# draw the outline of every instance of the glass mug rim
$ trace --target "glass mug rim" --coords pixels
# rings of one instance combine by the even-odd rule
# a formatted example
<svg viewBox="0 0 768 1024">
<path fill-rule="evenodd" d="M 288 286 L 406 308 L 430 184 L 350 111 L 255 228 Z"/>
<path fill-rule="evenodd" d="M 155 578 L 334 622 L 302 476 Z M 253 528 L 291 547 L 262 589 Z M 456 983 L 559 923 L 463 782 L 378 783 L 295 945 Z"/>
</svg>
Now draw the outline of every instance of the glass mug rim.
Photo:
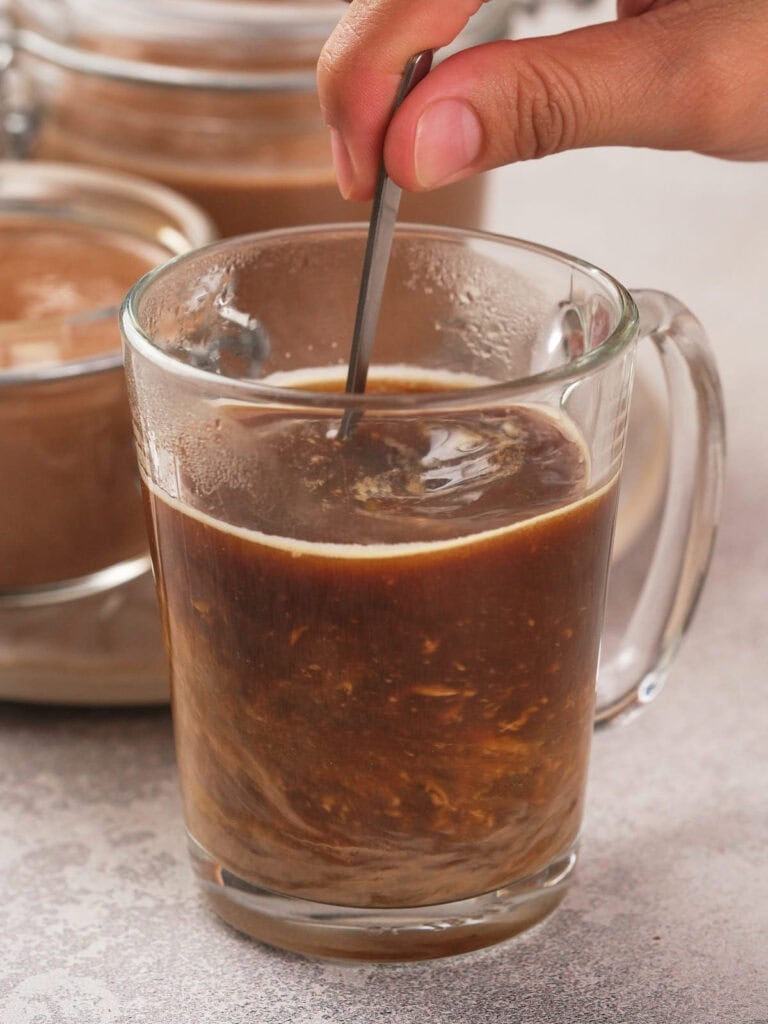
<svg viewBox="0 0 768 1024">
<path fill-rule="evenodd" d="M 129 291 L 120 309 L 120 325 L 124 343 L 168 374 L 207 386 L 217 392 L 228 391 L 238 399 L 310 411 L 375 410 L 379 413 L 425 408 L 455 408 L 471 402 L 495 401 L 546 387 L 574 382 L 590 375 L 620 356 L 636 337 L 639 319 L 638 311 L 630 291 L 610 274 L 589 262 L 551 247 L 506 235 L 478 230 L 417 224 L 398 224 L 394 237 L 430 237 L 451 242 L 478 241 L 533 254 L 544 261 L 560 263 L 597 280 L 613 299 L 618 316 L 614 329 L 594 348 L 558 366 L 526 376 L 492 383 L 452 388 L 448 391 L 400 392 L 349 394 L 342 391 L 309 390 L 266 383 L 260 379 L 230 378 L 183 362 L 159 348 L 141 322 L 140 304 L 147 292 L 167 275 L 207 254 L 237 250 L 284 240 L 321 239 L 334 235 L 362 239 L 368 231 L 368 223 L 354 222 L 277 229 L 226 238 L 174 257 L 145 274 Z"/>
</svg>

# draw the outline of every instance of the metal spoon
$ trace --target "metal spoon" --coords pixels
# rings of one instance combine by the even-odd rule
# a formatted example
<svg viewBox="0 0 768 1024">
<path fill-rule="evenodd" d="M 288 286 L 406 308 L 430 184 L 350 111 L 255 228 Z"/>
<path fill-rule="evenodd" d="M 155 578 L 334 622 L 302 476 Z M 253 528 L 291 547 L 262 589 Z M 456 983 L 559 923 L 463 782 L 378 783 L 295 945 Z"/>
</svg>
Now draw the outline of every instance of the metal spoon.
<svg viewBox="0 0 768 1024">
<path fill-rule="evenodd" d="M 380 166 L 374 198 L 364 259 L 345 392 L 350 393 L 364 393 L 391 249 L 395 224 L 402 191 L 387 175 L 383 160 Z M 393 105 L 392 116 L 409 93 L 426 75 L 431 67 L 433 52 L 429 50 L 415 55 L 407 64 Z M 347 409 L 343 415 L 337 437 L 346 439 L 363 414 L 360 410 Z"/>
</svg>

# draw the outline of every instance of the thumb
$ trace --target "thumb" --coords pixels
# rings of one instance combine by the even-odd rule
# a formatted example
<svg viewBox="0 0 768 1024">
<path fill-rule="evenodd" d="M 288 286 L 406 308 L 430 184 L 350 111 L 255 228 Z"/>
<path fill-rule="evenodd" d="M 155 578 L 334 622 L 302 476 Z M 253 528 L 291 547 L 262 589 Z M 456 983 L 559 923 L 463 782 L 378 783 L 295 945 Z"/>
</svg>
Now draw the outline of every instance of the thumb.
<svg viewBox="0 0 768 1024">
<path fill-rule="evenodd" d="M 687 4 L 672 3 L 645 14 L 552 37 L 494 43 L 460 52 L 436 68 L 404 102 L 387 130 L 383 152 L 388 171 L 401 187 L 419 192 L 510 162 L 535 158 L 567 149 L 601 145 L 643 146 L 664 149 L 691 149 L 728 156 L 750 156 L 749 123 L 754 121 L 756 102 L 767 115 L 764 52 L 767 21 L 763 15 L 755 47 L 745 47 L 745 24 L 738 18 L 706 17 L 706 2 L 694 17 Z M 754 67 L 755 94 L 751 97 L 743 87 Z"/>
</svg>

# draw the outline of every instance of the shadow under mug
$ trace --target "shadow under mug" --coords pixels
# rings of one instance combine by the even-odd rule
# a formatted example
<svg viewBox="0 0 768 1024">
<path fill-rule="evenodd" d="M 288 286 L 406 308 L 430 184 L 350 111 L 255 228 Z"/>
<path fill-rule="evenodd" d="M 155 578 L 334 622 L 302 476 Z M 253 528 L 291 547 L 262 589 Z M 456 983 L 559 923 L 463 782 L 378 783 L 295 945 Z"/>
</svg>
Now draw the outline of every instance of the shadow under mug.
<svg viewBox="0 0 768 1024">
<path fill-rule="evenodd" d="M 121 321 L 141 472 L 152 523 L 154 564 L 171 666 L 177 752 L 192 858 L 203 889 L 222 918 L 260 940 L 311 955 L 370 960 L 420 959 L 462 952 L 501 940 L 539 921 L 561 901 L 575 864 L 593 725 L 639 708 L 657 693 L 693 611 L 708 566 L 720 501 L 724 436 L 719 381 L 699 323 L 676 300 L 657 292 L 629 292 L 609 275 L 577 259 L 532 244 L 491 235 L 425 227 L 402 227 L 396 234 L 367 394 L 342 393 L 366 228 L 329 225 L 227 240 L 173 261 L 139 281 L 123 306 Z M 637 339 L 650 336 L 664 364 L 671 414 L 669 483 L 656 553 L 618 651 L 598 668 L 606 586 Z M 349 438 L 336 436 L 345 410 L 359 413 Z"/>
</svg>

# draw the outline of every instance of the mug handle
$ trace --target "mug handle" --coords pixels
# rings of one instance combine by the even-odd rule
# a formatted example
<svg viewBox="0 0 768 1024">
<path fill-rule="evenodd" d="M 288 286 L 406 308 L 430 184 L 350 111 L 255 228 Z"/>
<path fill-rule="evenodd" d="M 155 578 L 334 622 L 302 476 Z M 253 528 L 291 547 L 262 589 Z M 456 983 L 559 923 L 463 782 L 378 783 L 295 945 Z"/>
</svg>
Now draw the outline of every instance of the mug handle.
<svg viewBox="0 0 768 1024">
<path fill-rule="evenodd" d="M 657 696 L 667 678 L 670 666 L 694 613 L 710 563 L 722 497 L 725 444 L 724 408 L 720 382 L 703 327 L 688 309 L 671 296 L 651 289 L 632 292 L 640 314 L 640 337 L 651 339 L 661 360 L 669 399 L 669 464 L 666 496 L 655 550 L 637 602 L 615 653 L 598 668 L 598 690 L 612 695 L 604 702 L 597 701 L 595 724 L 601 726 L 635 713 Z"/>
</svg>

